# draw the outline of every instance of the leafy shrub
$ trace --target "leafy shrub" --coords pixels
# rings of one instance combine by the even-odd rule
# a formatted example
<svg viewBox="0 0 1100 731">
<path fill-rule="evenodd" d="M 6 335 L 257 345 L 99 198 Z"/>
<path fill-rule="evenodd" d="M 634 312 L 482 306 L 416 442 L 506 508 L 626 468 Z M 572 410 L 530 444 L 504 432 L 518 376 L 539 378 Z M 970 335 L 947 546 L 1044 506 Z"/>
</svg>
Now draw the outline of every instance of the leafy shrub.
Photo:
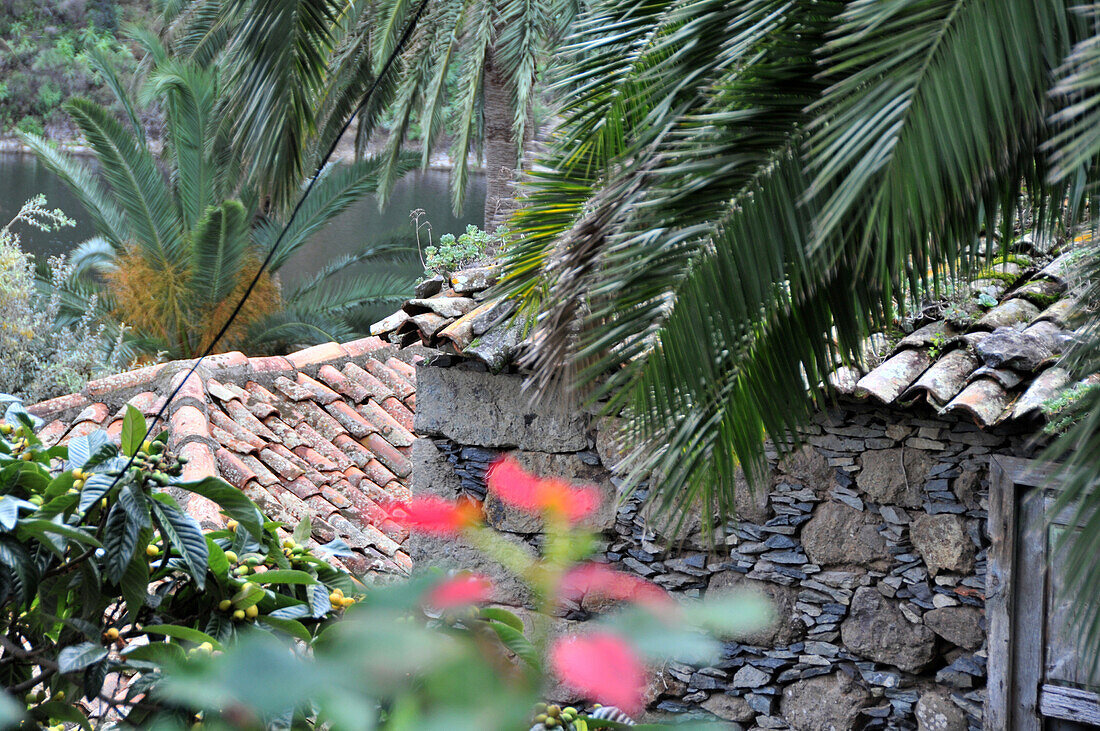
<svg viewBox="0 0 1100 731">
<path fill-rule="evenodd" d="M 501 228 L 494 234 L 490 234 L 473 225 L 468 225 L 465 232 L 456 238 L 453 234 L 445 234 L 440 237 L 438 246 L 427 246 L 424 250 L 426 277 L 438 273 L 453 272 L 476 263 L 498 250 L 504 241 L 504 232 Z"/>
<path fill-rule="evenodd" d="M 294 540 L 280 542 L 275 523 L 266 522 L 258 508 L 237 489 L 215 478 L 185 484 L 179 477 L 184 460 L 166 452 L 166 433 L 146 442 L 146 420 L 131 406 L 126 413 L 118 447 L 101 431 L 73 439 L 69 445 L 45 448 L 34 435 L 34 421 L 13 397 L 0 395 L 0 644 L 3 648 L 0 684 L 10 695 L 0 693 L 0 728 L 24 715 L 39 725 L 57 722 L 122 721 L 141 726 L 154 714 L 163 719 L 193 720 L 190 714 L 156 695 L 165 667 L 186 663 L 189 657 L 217 654 L 249 629 L 259 629 L 309 642 L 358 595 L 352 578 L 301 546 L 310 531 L 308 521 L 299 526 Z M 204 533 L 196 521 L 180 508 L 169 489 L 211 499 L 231 518 L 226 529 Z M 336 554 L 347 547 L 329 545 Z"/>
<path fill-rule="evenodd" d="M 19 235 L 12 228 L 20 223 L 50 232 L 74 223 L 59 209 L 47 210 L 45 196 L 39 195 L 26 202 L 12 221 L 0 230 L 0 354 L 0 392 L 11 393 L 32 402 L 79 390 L 88 379 L 110 372 L 119 366 L 117 338 L 108 337 L 108 326 L 95 321 L 96 302 L 92 302 L 82 319 L 70 326 L 58 325 L 58 319 L 63 293 L 60 284 L 69 278 L 70 267 L 61 256 L 49 260 L 49 280 L 54 287 L 51 294 L 42 294 L 36 281 L 32 257 L 21 251 Z"/>
<path fill-rule="evenodd" d="M 29 134 L 44 135 L 45 130 L 43 125 L 39 118 L 33 115 L 25 115 L 16 125 L 16 130 Z"/>
</svg>

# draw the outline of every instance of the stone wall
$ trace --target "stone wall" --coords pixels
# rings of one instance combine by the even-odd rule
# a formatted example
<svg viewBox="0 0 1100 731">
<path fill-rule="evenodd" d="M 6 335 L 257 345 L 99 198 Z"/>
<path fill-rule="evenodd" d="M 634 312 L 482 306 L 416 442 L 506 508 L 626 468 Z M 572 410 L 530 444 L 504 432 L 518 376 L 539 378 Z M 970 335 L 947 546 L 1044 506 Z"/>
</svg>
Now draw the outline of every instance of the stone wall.
<svg viewBox="0 0 1100 731">
<path fill-rule="evenodd" d="M 613 420 L 532 408 L 515 375 L 492 375 L 468 363 L 447 368 L 419 367 L 416 430 L 421 437 L 413 448 L 413 492 L 485 497 L 484 470 L 500 452 L 512 452 L 531 470 L 600 485 L 609 506 L 594 522 L 605 538 L 600 548 L 607 560 L 679 594 L 695 597 L 736 587 L 758 590 L 773 600 L 778 619 L 772 627 L 726 644 L 722 661 L 709 668 L 672 664 L 657 675 L 650 691 L 650 713 L 705 713 L 752 728 L 812 730 L 862 728 L 963 730 L 981 728 L 985 675 L 984 587 L 988 535 L 986 520 L 988 459 L 994 453 L 1031 456 L 1028 434 L 986 430 L 933 415 L 847 402 L 819 415 L 805 433 L 807 446 L 778 462 L 773 456 L 769 490 L 742 494 L 739 524 L 705 526 L 699 513 L 682 522 L 675 537 L 662 535 L 659 521 L 646 521 L 645 489 L 618 504 L 619 481 L 608 468 L 616 459 Z M 409 549 L 414 561 L 486 571 L 498 581 L 497 602 L 521 606 L 526 600 L 520 585 L 462 543 L 412 538 Z M 537 551 L 539 524 L 490 500 L 485 504 L 487 520 L 520 546 Z M 716 530 L 718 550 L 708 550 L 704 526 Z M 588 619 L 586 608 L 578 605 L 563 621 Z"/>
</svg>

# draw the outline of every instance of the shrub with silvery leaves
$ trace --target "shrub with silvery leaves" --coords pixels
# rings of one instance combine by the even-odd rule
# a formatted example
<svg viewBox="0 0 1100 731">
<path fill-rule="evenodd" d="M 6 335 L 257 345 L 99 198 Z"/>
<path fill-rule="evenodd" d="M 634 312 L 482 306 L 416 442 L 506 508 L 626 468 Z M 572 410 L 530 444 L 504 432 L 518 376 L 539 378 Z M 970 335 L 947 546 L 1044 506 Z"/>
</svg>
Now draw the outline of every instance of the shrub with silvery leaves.
<svg viewBox="0 0 1100 731">
<path fill-rule="evenodd" d="M 0 391 L 18 395 L 29 403 L 77 391 L 90 379 L 119 369 L 119 338 L 113 339 L 107 336 L 108 325 L 98 319 L 99 304 L 92 300 L 80 320 L 67 326 L 57 324 L 62 302 L 63 285 L 72 275 L 72 267 L 64 257 L 50 257 L 45 287 L 36 277 L 33 257 L 22 250 L 16 227 L 22 225 L 45 231 L 55 231 L 75 223 L 59 209 L 48 209 L 45 195 L 38 195 L 26 202 L 13 219 L 0 229 Z"/>
</svg>

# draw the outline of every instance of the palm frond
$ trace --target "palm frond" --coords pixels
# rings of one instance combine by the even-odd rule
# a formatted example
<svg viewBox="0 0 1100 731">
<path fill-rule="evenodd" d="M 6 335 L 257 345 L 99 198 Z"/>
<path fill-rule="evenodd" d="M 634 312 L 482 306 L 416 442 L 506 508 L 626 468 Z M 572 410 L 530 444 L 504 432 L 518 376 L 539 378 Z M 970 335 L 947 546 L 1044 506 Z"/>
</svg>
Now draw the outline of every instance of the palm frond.
<svg viewBox="0 0 1100 731">
<path fill-rule="evenodd" d="M 100 75 L 105 83 L 112 92 L 125 113 L 133 131 L 140 145 L 146 145 L 145 129 L 131 101 L 131 95 L 123 85 L 113 62 L 100 47 L 94 46 L 87 52 L 91 67 Z"/>
<path fill-rule="evenodd" d="M 299 214 L 287 231 L 279 250 L 272 259 L 270 266 L 273 272 L 278 271 L 296 251 L 326 224 L 366 194 L 374 192 L 379 188 L 383 165 L 374 157 L 345 165 L 335 165 L 326 170 L 315 186 L 312 193 L 300 210 Z M 252 240 L 259 251 L 266 255 L 278 238 L 283 225 L 271 219 L 257 226 Z M 407 153 L 398 160 L 397 170 L 403 174 L 414 167 L 416 158 L 414 154 Z"/>
<path fill-rule="evenodd" d="M 190 277 L 191 300 L 212 309 L 229 296 L 239 284 L 242 270 L 250 252 L 248 213 L 239 202 L 230 200 L 208 208 L 192 234 Z"/>
<path fill-rule="evenodd" d="M 143 249 L 150 260 L 166 268 L 182 255 L 185 243 L 182 223 L 175 208 L 166 182 L 149 150 L 138 143 L 107 110 L 93 102 L 74 98 L 64 105 L 95 153 L 104 177 L 114 191 L 138 246 Z"/>
</svg>

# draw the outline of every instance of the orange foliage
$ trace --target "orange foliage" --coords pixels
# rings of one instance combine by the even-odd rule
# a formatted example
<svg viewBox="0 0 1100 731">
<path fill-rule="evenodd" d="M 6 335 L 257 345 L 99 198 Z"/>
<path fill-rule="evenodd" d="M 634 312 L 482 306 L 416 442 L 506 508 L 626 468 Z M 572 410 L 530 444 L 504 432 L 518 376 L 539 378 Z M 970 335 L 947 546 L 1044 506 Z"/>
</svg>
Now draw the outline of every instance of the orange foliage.
<svg viewBox="0 0 1100 731">
<path fill-rule="evenodd" d="M 175 344 L 179 357 L 195 357 L 203 351 L 232 312 L 261 263 L 257 259 L 248 259 L 238 274 L 236 286 L 227 298 L 212 306 L 198 302 L 189 289 L 191 274 L 186 268 L 176 268 L 149 261 L 132 247 L 118 259 L 116 268 L 107 275 L 107 286 L 115 302 L 114 315 L 122 322 L 139 331 Z M 250 325 L 280 308 L 281 302 L 280 286 L 277 278 L 265 271 L 230 329 L 218 344 L 216 352 L 231 350 L 240 343 Z"/>
</svg>

